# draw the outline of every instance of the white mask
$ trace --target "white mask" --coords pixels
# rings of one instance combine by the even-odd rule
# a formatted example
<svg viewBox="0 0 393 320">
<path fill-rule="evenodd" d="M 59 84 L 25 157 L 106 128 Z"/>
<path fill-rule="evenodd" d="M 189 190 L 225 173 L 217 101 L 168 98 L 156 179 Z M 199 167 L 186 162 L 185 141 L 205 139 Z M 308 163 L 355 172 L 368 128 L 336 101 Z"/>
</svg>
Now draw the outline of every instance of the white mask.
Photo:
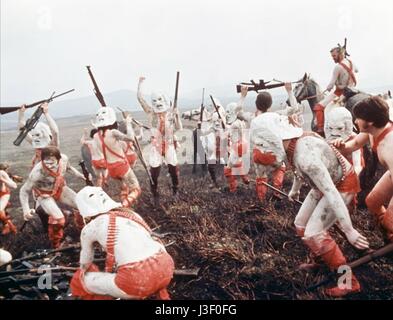
<svg viewBox="0 0 393 320">
<path fill-rule="evenodd" d="M 115 208 L 121 207 L 121 204 L 111 199 L 100 187 L 95 187 L 87 186 L 80 190 L 77 194 L 75 200 L 79 211 L 83 218 L 95 216 L 101 213 L 105 213 Z"/>
<path fill-rule="evenodd" d="M 12 257 L 10 253 L 8 251 L 1 249 L 0 250 L 0 266 L 9 262 L 12 261 Z"/>
<path fill-rule="evenodd" d="M 98 111 L 96 115 L 96 120 L 94 124 L 95 127 L 104 127 L 112 125 L 117 121 L 116 114 L 114 109 L 110 107 L 101 107 Z"/>
<path fill-rule="evenodd" d="M 50 144 L 51 140 L 51 132 L 49 127 L 46 123 L 38 122 L 34 129 L 31 130 L 32 142 L 32 146 L 35 148 L 44 148 L 48 146 Z"/>
<path fill-rule="evenodd" d="M 165 95 L 160 92 L 153 92 L 151 95 L 152 106 L 153 112 L 158 113 L 160 113 L 168 111 L 170 107 L 168 100 Z"/>
<path fill-rule="evenodd" d="M 231 124 L 236 121 L 238 113 L 240 112 L 241 108 L 236 102 L 231 102 L 233 103 L 229 103 L 226 107 L 226 123 L 230 125 Z"/>
<path fill-rule="evenodd" d="M 325 132 L 326 140 L 329 141 L 339 138 L 343 139 L 345 141 L 350 137 L 353 132 L 353 127 L 352 116 L 350 112 L 346 108 L 342 107 L 333 108 L 328 114 L 327 112 L 325 123 L 325 129 L 324 127 Z"/>
</svg>

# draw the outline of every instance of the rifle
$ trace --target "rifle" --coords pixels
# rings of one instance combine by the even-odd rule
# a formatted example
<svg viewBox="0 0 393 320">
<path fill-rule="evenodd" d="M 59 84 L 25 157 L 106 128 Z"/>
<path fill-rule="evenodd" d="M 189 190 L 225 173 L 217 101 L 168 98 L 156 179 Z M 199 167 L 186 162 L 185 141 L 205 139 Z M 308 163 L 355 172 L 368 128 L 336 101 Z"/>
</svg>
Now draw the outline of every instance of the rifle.
<svg viewBox="0 0 393 320">
<path fill-rule="evenodd" d="M 271 185 L 270 184 L 263 181 L 262 182 L 263 184 L 269 188 L 275 191 L 288 198 L 290 197 L 287 194 Z M 294 202 L 300 205 L 304 205 L 302 204 L 304 203 L 296 199 L 294 199 Z"/>
<path fill-rule="evenodd" d="M 86 66 L 87 69 L 90 77 L 93 83 L 94 88 L 94 92 L 102 107 L 106 107 L 106 104 L 103 95 L 102 95 L 96 82 L 91 70 L 90 71 L 91 66 Z"/>
<path fill-rule="evenodd" d="M 74 244 L 76 245 L 70 245 L 70 246 L 57 249 L 52 249 L 48 250 L 46 249 L 36 253 L 34 253 L 18 259 L 14 259 L 11 261 L 2 265 L 1 268 L 8 266 L 8 265 L 22 262 L 26 260 L 30 260 L 37 259 L 48 256 L 48 255 L 59 252 L 63 252 L 73 250 L 79 249 L 82 247 L 78 244 Z"/>
<path fill-rule="evenodd" d="M 94 185 L 92 181 L 90 180 L 89 173 L 86 167 L 84 160 L 81 160 L 79 163 L 80 166 L 82 170 L 83 175 L 85 178 L 87 187 L 88 186 L 92 186 Z"/>
<path fill-rule="evenodd" d="M 173 110 L 175 114 L 175 120 L 179 128 L 182 129 L 181 121 L 180 121 L 179 117 L 178 106 L 177 108 L 178 97 L 179 79 L 180 73 L 181 72 L 177 71 L 176 79 L 175 94 L 173 105 Z"/>
<path fill-rule="evenodd" d="M 202 100 L 200 110 L 200 123 L 204 122 L 203 121 L 203 113 L 205 108 L 204 105 L 204 96 L 205 88 L 203 88 L 202 96 Z"/>
<path fill-rule="evenodd" d="M 26 110 L 28 108 L 36 107 L 34 106 L 40 105 L 46 102 L 48 103 L 57 98 L 61 96 L 69 93 L 75 90 L 76 89 L 73 89 L 60 94 L 59 94 L 55 96 L 51 96 L 51 98 L 43 100 L 41 100 L 25 106 Z M 10 113 L 16 111 L 20 109 L 20 107 L 4 107 L 0 108 L 0 114 L 5 114 Z"/>
<path fill-rule="evenodd" d="M 258 91 L 263 90 L 271 89 L 284 86 L 286 84 L 284 83 L 279 83 L 267 85 L 272 81 L 265 82 L 264 80 L 259 80 L 259 83 L 257 83 L 252 80 L 250 80 L 250 83 L 244 82 L 242 82 L 238 85 L 236 85 L 237 94 L 241 92 L 241 86 L 244 85 L 248 86 L 247 91 L 256 91 L 258 94 Z"/>
<path fill-rule="evenodd" d="M 354 261 L 349 263 L 348 266 L 352 269 L 353 269 L 370 262 L 382 257 L 392 252 L 393 252 L 393 243 L 391 243 L 387 245 L 362 257 Z M 331 272 L 326 278 L 316 284 L 311 286 L 306 289 L 307 291 L 311 291 L 323 285 L 327 284 L 331 281 L 337 276 L 334 272 Z"/>
<path fill-rule="evenodd" d="M 15 146 L 19 146 L 25 138 L 30 131 L 36 126 L 40 118 L 43 113 L 43 109 L 40 107 L 38 107 L 31 117 L 27 120 L 25 125 L 20 129 L 20 132 L 18 136 L 13 143 Z M 43 102 L 44 103 L 48 103 L 50 102 L 56 97 L 62 96 L 75 90 L 76 89 L 72 89 L 56 96 L 54 96 L 55 92 L 52 93 L 51 97 Z"/>
<path fill-rule="evenodd" d="M 57 266 L 53 267 L 51 267 L 45 268 L 42 267 L 38 268 L 33 268 L 21 269 L 9 271 L 0 272 L 0 282 L 2 281 L 4 277 L 7 277 L 12 276 L 18 274 L 30 273 L 34 273 L 46 271 L 75 271 L 79 269 L 80 268 L 75 267 Z"/>
<path fill-rule="evenodd" d="M 154 183 L 154 182 L 148 169 L 148 167 L 144 158 L 143 155 L 138 139 L 135 136 L 133 141 L 132 141 L 136 151 L 137 155 L 141 162 L 148 176 L 149 180 L 152 186 Z M 118 108 L 121 112 L 124 119 L 126 118 L 126 112 L 123 110 L 119 108 Z M 149 129 L 151 128 L 146 127 Z M 137 123 L 139 123 L 138 120 Z"/>
<path fill-rule="evenodd" d="M 343 48 L 345 51 L 345 57 L 350 56 L 350 55 L 347 51 L 347 38 L 345 38 L 344 41 L 344 45 L 342 46 L 339 44 L 338 43 L 339 48 Z"/>
<path fill-rule="evenodd" d="M 211 94 L 210 96 L 211 100 L 216 111 L 218 115 L 220 120 L 221 120 L 222 127 L 225 131 L 226 127 L 225 124 L 222 118 L 218 108 L 215 102 L 213 97 L 212 96 Z"/>
</svg>

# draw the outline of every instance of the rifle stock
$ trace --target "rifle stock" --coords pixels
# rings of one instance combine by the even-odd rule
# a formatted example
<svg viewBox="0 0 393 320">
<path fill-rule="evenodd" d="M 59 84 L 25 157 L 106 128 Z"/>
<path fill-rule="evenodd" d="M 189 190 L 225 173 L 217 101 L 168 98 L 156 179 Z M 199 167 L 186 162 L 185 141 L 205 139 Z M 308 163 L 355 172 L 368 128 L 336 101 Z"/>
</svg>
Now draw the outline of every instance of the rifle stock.
<svg viewBox="0 0 393 320">
<path fill-rule="evenodd" d="M 87 187 L 88 186 L 92 186 L 94 185 L 92 181 L 90 180 L 89 173 L 86 167 L 84 160 L 81 160 L 79 163 L 80 166 L 84 177 L 85 177 Z"/>
</svg>

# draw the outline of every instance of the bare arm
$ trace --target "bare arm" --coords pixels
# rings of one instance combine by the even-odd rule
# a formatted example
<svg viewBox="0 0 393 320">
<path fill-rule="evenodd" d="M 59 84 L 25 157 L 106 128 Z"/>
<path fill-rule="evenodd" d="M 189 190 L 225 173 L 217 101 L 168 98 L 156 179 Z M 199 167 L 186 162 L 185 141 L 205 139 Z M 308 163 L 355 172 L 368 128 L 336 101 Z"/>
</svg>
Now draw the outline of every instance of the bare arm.
<svg viewBox="0 0 393 320">
<path fill-rule="evenodd" d="M 24 220 L 28 220 L 32 218 L 35 210 L 34 209 L 30 209 L 29 204 L 29 194 L 32 190 L 35 183 L 40 173 L 39 172 L 38 165 L 36 165 L 33 169 L 24 185 L 21 187 L 19 195 L 20 201 L 22 207 Z"/>
<path fill-rule="evenodd" d="M 301 171 L 312 173 L 308 175 L 320 192 L 322 192 L 328 204 L 328 207 L 333 209 L 333 211 L 339 224 L 342 228 L 349 242 L 355 247 L 359 249 L 367 249 L 369 246 L 367 239 L 363 236 L 353 227 L 348 210 L 339 192 L 335 186 L 326 167 L 321 160 L 317 161 L 314 159 L 312 163 L 308 163 L 305 168 L 304 166 Z M 336 220 L 332 220 L 330 221 L 325 221 L 325 228 L 329 228 Z"/>
<path fill-rule="evenodd" d="M 341 152 L 345 154 L 349 154 L 361 148 L 368 142 L 369 142 L 369 135 L 366 133 L 359 133 L 355 138 L 345 143 L 342 139 L 337 139 L 332 142 L 333 145 Z"/>
<path fill-rule="evenodd" d="M 77 177 L 82 179 L 82 180 L 86 181 L 86 180 L 83 174 L 79 172 L 76 168 L 71 165 L 70 162 L 67 162 L 67 169 L 66 171 Z"/>
<path fill-rule="evenodd" d="M 59 130 L 57 125 L 55 121 L 50 115 L 48 111 L 48 103 L 44 103 L 41 107 L 42 108 L 52 134 L 52 142 L 54 146 L 59 147 Z"/>
<path fill-rule="evenodd" d="M 87 224 L 83 229 L 81 233 L 81 241 L 80 262 L 80 266 L 83 271 L 86 271 L 93 262 L 94 260 L 94 244 L 95 240 L 94 233 L 95 235 L 94 225 L 90 224 Z"/>
<path fill-rule="evenodd" d="M 15 189 L 17 188 L 17 184 L 13 181 L 5 171 L 1 170 L 0 171 L 0 181 L 4 183 L 4 184 L 10 188 Z"/>
<path fill-rule="evenodd" d="M 86 128 L 84 128 L 84 132 L 80 140 L 80 143 L 83 145 L 88 143 L 89 142 L 88 137 L 89 137 L 88 134 L 88 129 Z"/>
<path fill-rule="evenodd" d="M 145 79 L 144 77 L 140 77 L 139 79 L 137 93 L 137 98 L 144 111 L 149 114 L 150 113 L 152 112 L 152 108 L 144 99 L 142 95 L 141 88 L 142 84 Z"/>
</svg>

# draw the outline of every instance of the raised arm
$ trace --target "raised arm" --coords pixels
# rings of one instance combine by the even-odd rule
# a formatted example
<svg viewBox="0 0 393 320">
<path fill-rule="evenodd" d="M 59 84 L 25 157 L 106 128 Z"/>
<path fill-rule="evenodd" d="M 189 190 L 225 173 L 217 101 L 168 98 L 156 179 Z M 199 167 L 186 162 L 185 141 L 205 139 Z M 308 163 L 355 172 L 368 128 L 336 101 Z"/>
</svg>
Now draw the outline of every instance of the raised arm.
<svg viewBox="0 0 393 320">
<path fill-rule="evenodd" d="M 24 116 L 26 108 L 24 107 L 27 105 L 23 104 L 18 111 L 18 130 L 20 130 L 25 126 L 26 122 Z M 32 137 L 30 133 L 28 133 L 25 139 L 29 144 L 32 144 Z"/>
<path fill-rule="evenodd" d="M 144 99 L 142 93 L 142 89 L 141 91 L 142 84 L 145 79 L 146 78 L 141 76 L 139 79 L 137 91 L 137 98 L 144 111 L 149 114 L 150 113 L 152 112 L 152 108 Z"/>
<path fill-rule="evenodd" d="M 51 131 L 52 137 L 52 144 L 57 147 L 59 147 L 59 130 L 57 125 L 54 119 L 50 116 L 48 108 L 48 103 L 44 103 L 41 107 L 43 110 L 43 112 L 48 123 L 49 127 Z"/>
<path fill-rule="evenodd" d="M 134 141 L 135 137 L 135 134 L 132 125 L 132 117 L 129 113 L 125 119 L 127 134 L 125 134 L 118 130 L 112 130 L 112 133 L 115 139 L 123 141 L 130 142 Z"/>
</svg>

